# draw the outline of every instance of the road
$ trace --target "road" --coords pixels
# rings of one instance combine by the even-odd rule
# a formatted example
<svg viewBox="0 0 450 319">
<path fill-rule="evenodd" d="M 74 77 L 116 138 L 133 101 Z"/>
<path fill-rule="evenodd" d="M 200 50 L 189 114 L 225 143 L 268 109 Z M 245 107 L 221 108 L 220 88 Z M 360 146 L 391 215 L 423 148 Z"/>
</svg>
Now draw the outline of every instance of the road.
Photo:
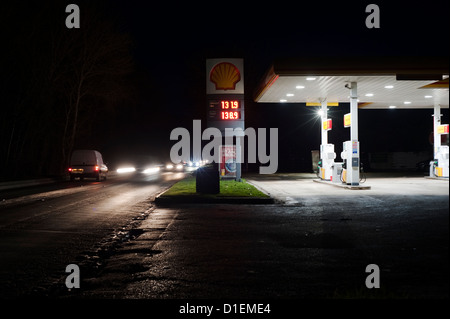
<svg viewBox="0 0 450 319">
<path fill-rule="evenodd" d="M 268 192 L 280 202 L 273 205 L 175 204 L 168 207 L 155 207 L 135 230 L 137 236 L 117 249 L 99 271 L 83 276 L 81 289 L 66 292 L 58 297 L 85 298 L 150 299 L 155 300 L 178 299 L 310 299 L 375 298 L 383 299 L 448 298 L 448 181 L 439 181 L 420 178 L 367 178 L 372 190 L 350 190 L 314 182 L 311 177 L 295 174 L 252 177 L 251 182 Z M 367 276 L 366 267 L 374 263 L 380 267 L 381 289 L 368 289 L 365 284 Z M 177 311 L 177 305 L 169 304 L 166 311 Z"/>
<path fill-rule="evenodd" d="M 28 189 L 0 193 L 0 298 L 12 298 L 39 294 L 66 275 L 65 270 L 67 265 L 79 262 L 79 258 L 101 261 L 98 257 L 100 252 L 116 242 L 128 238 L 134 223 L 145 218 L 154 196 L 184 176 L 184 173 L 172 173 L 168 172 L 149 177 L 119 176 L 102 182 L 86 181 L 66 182 Z"/>
<path fill-rule="evenodd" d="M 393 298 L 397 299 L 448 298 L 449 291 L 448 280 L 448 182 L 414 177 L 368 178 L 372 190 L 353 191 L 313 182 L 311 177 L 300 174 L 290 174 L 248 178 L 253 183 L 273 196 L 278 202 L 272 205 L 180 204 L 163 207 L 152 206 L 153 196 L 182 175 L 168 175 L 159 181 L 147 182 L 125 179 L 75 186 L 67 184 L 67 188 L 22 197 L 16 201 L 10 199 L 9 208 L 4 202 L 0 212 L 1 283 L 3 296 L 30 293 L 34 296 L 48 296 L 63 299 L 189 299 L 288 299 Z M 81 268 L 81 288 L 69 290 L 64 286 L 65 266 L 73 262 Z M 369 263 L 380 267 L 381 289 L 368 289 L 365 283 Z M 167 309 L 172 313 L 179 311 L 179 306 L 176 302 Z"/>
</svg>

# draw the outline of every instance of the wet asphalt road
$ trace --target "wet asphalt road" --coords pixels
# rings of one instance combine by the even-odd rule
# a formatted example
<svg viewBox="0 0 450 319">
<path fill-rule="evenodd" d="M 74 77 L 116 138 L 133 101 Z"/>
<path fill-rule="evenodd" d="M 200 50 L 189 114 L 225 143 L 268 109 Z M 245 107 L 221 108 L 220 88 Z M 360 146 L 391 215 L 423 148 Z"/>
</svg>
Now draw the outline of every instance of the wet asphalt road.
<svg viewBox="0 0 450 319">
<path fill-rule="evenodd" d="M 449 214 L 448 182 L 414 178 L 372 179 L 372 189 L 368 191 L 350 191 L 316 183 L 309 176 L 279 175 L 273 178 L 267 177 L 253 178 L 254 184 L 268 191 L 280 201 L 273 205 L 181 205 L 154 208 L 135 230 L 136 238 L 121 245 L 99 270 L 87 274 L 82 280 L 80 290 L 61 293 L 60 298 L 206 299 L 226 298 L 237 299 L 262 298 L 268 299 L 341 298 L 449 298 L 449 256 L 448 252 Z M 364 271 L 369 264 L 379 265 L 381 289 L 368 289 L 364 283 L 368 274 Z"/>
<path fill-rule="evenodd" d="M 66 266 L 73 263 L 80 263 L 86 256 L 95 256 L 95 251 L 112 244 L 125 236 L 129 236 L 129 231 L 136 223 L 145 218 L 154 196 L 185 175 L 181 174 L 163 173 L 158 176 L 137 177 L 124 176 L 112 178 L 102 182 L 85 181 L 66 182 L 27 189 L 2 192 L 0 200 L 0 298 L 46 296 L 55 281 L 58 286 L 66 275 L 65 270 Z"/>
</svg>

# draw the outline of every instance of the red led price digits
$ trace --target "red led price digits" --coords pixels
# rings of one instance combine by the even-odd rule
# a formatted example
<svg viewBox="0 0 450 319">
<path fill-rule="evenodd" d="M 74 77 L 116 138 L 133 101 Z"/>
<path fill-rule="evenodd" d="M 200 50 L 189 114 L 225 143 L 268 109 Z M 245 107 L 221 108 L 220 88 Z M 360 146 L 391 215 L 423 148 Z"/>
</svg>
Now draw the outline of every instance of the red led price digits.
<svg viewBox="0 0 450 319">
<path fill-rule="evenodd" d="M 239 101 L 221 101 L 221 108 L 224 109 L 238 109 L 239 107 Z"/>
<path fill-rule="evenodd" d="M 240 118 L 240 112 L 236 111 L 222 111 L 221 114 L 221 119 L 224 120 L 235 120 Z"/>
</svg>

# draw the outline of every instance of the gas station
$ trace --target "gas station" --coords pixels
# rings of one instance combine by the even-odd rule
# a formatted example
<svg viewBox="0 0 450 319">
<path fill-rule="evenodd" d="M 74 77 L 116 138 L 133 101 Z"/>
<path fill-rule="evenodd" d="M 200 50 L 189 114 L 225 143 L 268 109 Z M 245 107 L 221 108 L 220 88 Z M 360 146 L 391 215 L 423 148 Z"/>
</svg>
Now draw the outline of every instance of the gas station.
<svg viewBox="0 0 450 319">
<path fill-rule="evenodd" d="M 344 186 L 351 189 L 362 189 L 360 183 L 360 142 L 358 136 L 358 124 L 358 111 L 368 109 L 433 109 L 433 120 L 434 150 L 434 159 L 430 164 L 429 178 L 449 179 L 449 145 L 441 145 L 441 134 L 449 134 L 449 125 L 441 123 L 441 108 L 449 108 L 449 64 L 447 58 L 439 57 L 426 58 L 384 57 L 347 58 L 337 57 L 316 57 L 308 58 L 276 60 L 265 74 L 258 87 L 254 99 L 258 103 L 305 103 L 307 107 L 318 106 L 321 118 L 321 137 L 319 171 L 320 180 L 338 186 Z M 338 106 L 343 103 L 350 103 L 349 113 L 344 116 L 343 124 L 350 129 L 348 140 L 342 141 L 342 151 L 339 155 L 342 161 L 337 161 L 338 157 L 335 151 L 335 145 L 328 143 L 328 133 L 335 124 L 327 115 L 328 107 Z"/>
</svg>

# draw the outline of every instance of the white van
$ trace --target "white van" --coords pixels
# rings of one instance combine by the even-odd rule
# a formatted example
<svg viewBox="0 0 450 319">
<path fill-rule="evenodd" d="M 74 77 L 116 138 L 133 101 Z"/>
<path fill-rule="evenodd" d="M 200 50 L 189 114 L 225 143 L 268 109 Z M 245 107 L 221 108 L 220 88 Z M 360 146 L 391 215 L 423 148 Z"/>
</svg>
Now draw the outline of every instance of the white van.
<svg viewBox="0 0 450 319">
<path fill-rule="evenodd" d="M 103 159 L 101 153 L 95 150 L 74 150 L 70 162 L 69 172 L 71 181 L 78 177 L 82 180 L 86 177 L 92 178 L 96 178 L 97 182 L 107 178 L 108 167 L 103 163 Z"/>
</svg>

